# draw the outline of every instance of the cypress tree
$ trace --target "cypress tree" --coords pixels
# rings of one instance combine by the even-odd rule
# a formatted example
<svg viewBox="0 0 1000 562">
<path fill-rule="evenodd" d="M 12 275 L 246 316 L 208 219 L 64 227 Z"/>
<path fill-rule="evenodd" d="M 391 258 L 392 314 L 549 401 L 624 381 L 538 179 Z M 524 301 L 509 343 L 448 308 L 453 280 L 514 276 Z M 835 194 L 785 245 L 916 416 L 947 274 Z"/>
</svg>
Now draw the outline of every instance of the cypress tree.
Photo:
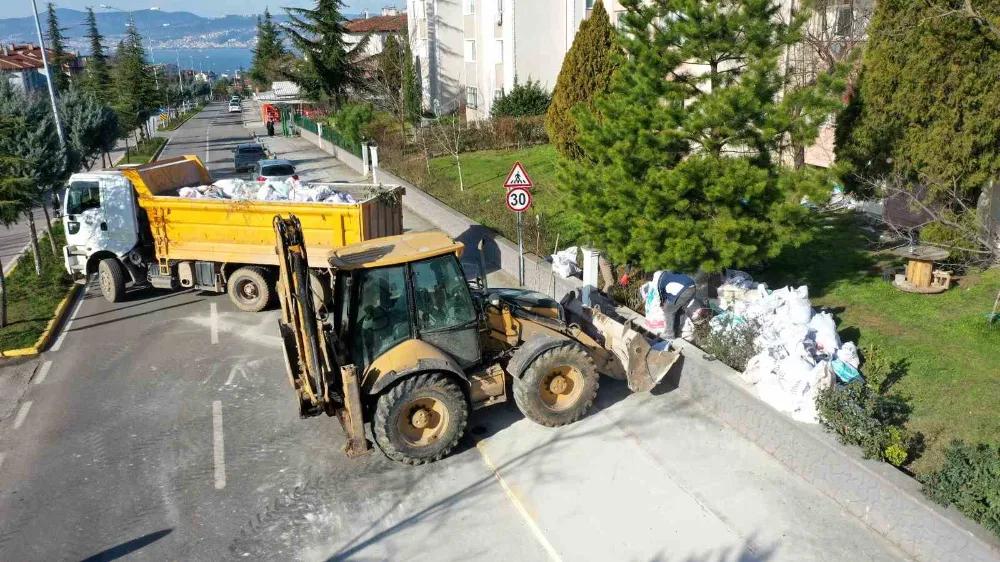
<svg viewBox="0 0 1000 562">
<path fill-rule="evenodd" d="M 606 250 L 613 262 L 638 264 L 645 270 L 713 271 L 756 264 L 808 239 L 808 210 L 798 203 L 803 195 L 820 201 L 831 192 L 827 171 L 784 167 L 780 162 L 780 149 L 788 140 L 803 141 L 817 137 L 819 125 L 842 105 L 838 94 L 845 88 L 842 76 L 821 75 L 816 85 L 800 91 L 787 90 L 781 62 L 786 47 L 795 42 L 802 17 L 787 25 L 778 20 L 779 3 L 774 0 L 625 0 L 625 30 L 618 37 L 626 53 L 606 93 L 597 98 L 594 112 L 582 104 L 573 111 L 579 130 L 580 159 L 562 159 L 560 181 L 576 238 Z"/>
<path fill-rule="evenodd" d="M 304 55 L 304 59 L 298 60 L 289 74 L 313 100 L 326 103 L 336 108 L 346 100 L 350 92 L 356 92 L 365 90 L 365 68 L 355 62 L 367 46 L 368 38 L 364 39 L 349 50 L 344 38 L 345 32 L 342 0 L 317 0 L 315 9 L 295 8 L 285 8 L 291 21 L 281 26 L 290 38 L 296 50 Z"/>
<path fill-rule="evenodd" d="M 616 67 L 615 56 L 617 49 L 616 32 L 601 1 L 597 0 L 589 18 L 583 21 L 563 62 L 546 116 L 546 130 L 550 140 L 564 157 L 574 157 L 579 153 L 576 141 L 578 133 L 571 112 L 572 108 L 581 103 L 593 108 L 592 99 L 608 89 L 613 71 Z"/>
<path fill-rule="evenodd" d="M 419 80 L 420 75 L 408 41 L 405 44 L 405 64 L 402 87 L 404 104 L 408 118 L 413 124 L 419 123 L 421 112 L 421 88 Z"/>
<path fill-rule="evenodd" d="M 147 62 L 141 36 L 132 22 L 127 25 L 125 39 L 120 43 L 116 57 L 117 61 L 114 74 L 114 83 L 115 97 L 113 106 L 119 117 L 122 135 L 127 136 L 143 124 L 156 104 L 156 100 L 152 73 Z"/>
<path fill-rule="evenodd" d="M 92 8 L 88 7 L 86 18 L 86 36 L 90 45 L 90 53 L 81 87 L 103 103 L 110 103 L 112 99 L 112 81 L 108 66 L 107 57 L 104 52 L 103 37 L 98 30 L 95 16 Z"/>
<path fill-rule="evenodd" d="M 50 1 L 47 5 L 47 33 L 48 47 L 53 53 L 49 68 L 54 87 L 57 91 L 62 92 L 68 89 L 70 81 L 65 69 L 69 61 L 66 52 L 64 32 L 65 28 L 60 28 L 54 4 Z"/>
<path fill-rule="evenodd" d="M 932 197 L 941 196 L 943 191 L 955 189 L 973 205 L 982 187 L 1000 172 L 1000 129 L 997 125 L 997 109 L 1000 105 L 1000 90 L 995 83 L 1000 71 L 1000 37 L 992 33 L 989 18 L 1000 18 L 1000 6 L 977 2 L 984 19 L 970 17 L 944 0 L 917 2 L 902 0 L 878 0 L 869 31 L 869 40 L 865 48 L 860 81 L 848 109 L 838 118 L 836 159 L 851 166 L 843 181 L 850 190 L 869 191 L 873 179 L 896 173 L 909 181 L 926 185 Z"/>
</svg>

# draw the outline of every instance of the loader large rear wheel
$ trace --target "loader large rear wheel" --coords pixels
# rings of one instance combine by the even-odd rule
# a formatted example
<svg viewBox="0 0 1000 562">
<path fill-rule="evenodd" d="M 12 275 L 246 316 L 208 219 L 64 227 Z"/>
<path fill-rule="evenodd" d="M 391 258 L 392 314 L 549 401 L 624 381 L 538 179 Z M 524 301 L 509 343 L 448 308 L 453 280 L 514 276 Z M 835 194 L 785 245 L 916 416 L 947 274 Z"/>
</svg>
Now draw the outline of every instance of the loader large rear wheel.
<svg viewBox="0 0 1000 562">
<path fill-rule="evenodd" d="M 514 380 L 513 391 L 515 401 L 524 416 L 539 424 L 552 427 L 565 425 L 576 421 L 583 417 L 592 404 L 599 386 L 597 370 L 589 354 L 579 345 L 565 345 L 547 350 L 537 357 L 525 371 L 521 378 Z"/>
<path fill-rule="evenodd" d="M 386 456 L 395 461 L 416 465 L 439 460 L 447 455 L 455 446 L 464 433 L 468 414 L 468 405 L 464 395 L 455 381 L 440 373 L 430 373 L 415 376 L 404 380 L 379 397 L 372 425 L 376 441 Z"/>
</svg>

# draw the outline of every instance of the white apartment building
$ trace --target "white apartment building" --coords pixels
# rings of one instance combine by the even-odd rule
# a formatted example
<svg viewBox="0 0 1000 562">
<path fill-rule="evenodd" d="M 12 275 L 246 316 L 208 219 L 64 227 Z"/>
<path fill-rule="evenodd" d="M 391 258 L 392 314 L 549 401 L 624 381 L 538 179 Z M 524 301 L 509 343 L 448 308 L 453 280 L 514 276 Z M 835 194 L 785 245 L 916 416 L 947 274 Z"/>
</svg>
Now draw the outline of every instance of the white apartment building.
<svg viewBox="0 0 1000 562">
<path fill-rule="evenodd" d="M 385 39 L 390 35 L 401 36 L 407 29 L 407 14 L 399 12 L 397 8 L 390 6 L 382 8 L 381 15 L 373 16 L 366 9 L 361 18 L 345 22 L 343 38 L 348 49 L 353 49 L 365 36 L 370 37 L 361 57 L 365 58 L 382 53 Z"/>
<path fill-rule="evenodd" d="M 564 56 L 570 47 L 581 22 L 590 14 L 594 0 L 408 0 L 409 30 L 412 46 L 420 68 L 425 106 L 444 114 L 464 104 L 469 119 L 488 118 L 494 98 L 513 87 L 515 81 L 537 80 L 550 91 L 554 88 Z M 614 24 L 622 9 L 617 0 L 603 0 Z"/>
</svg>

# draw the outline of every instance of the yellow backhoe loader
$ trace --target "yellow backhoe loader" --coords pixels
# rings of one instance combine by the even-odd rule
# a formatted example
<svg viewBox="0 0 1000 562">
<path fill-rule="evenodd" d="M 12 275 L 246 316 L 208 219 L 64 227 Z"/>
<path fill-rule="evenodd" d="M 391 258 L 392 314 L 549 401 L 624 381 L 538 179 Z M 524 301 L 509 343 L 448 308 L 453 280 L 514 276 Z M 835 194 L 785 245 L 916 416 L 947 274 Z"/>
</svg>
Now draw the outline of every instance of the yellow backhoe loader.
<svg viewBox="0 0 1000 562">
<path fill-rule="evenodd" d="M 346 455 L 357 456 L 371 451 L 364 425 L 370 422 L 373 439 L 389 459 L 416 465 L 445 457 L 462 437 L 470 410 L 505 402 L 510 393 L 524 416 L 544 426 L 560 426 L 579 420 L 591 406 L 598 389 L 598 373 L 627 381 L 632 391 L 650 391 L 680 357 L 675 352 L 655 350 L 641 333 L 571 296 L 560 303 L 543 294 L 527 290 L 487 287 L 484 269 L 475 281 L 467 282 L 460 259 L 465 247 L 441 232 L 419 232 L 371 240 L 330 251 L 328 271 L 310 269 L 301 227 L 295 216 L 274 218 L 280 274 L 281 332 L 287 369 L 302 418 L 324 414 L 338 416 L 347 436 Z"/>
</svg>

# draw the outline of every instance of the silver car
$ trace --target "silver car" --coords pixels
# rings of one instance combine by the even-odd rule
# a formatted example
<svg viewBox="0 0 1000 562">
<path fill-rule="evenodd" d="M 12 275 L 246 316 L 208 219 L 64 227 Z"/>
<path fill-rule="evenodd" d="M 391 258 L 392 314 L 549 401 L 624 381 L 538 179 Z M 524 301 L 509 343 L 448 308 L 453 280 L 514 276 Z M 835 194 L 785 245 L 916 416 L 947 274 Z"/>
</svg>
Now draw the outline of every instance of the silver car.
<svg viewBox="0 0 1000 562">
<path fill-rule="evenodd" d="M 264 181 L 271 180 L 278 181 L 297 180 L 299 179 L 294 167 L 290 161 L 279 159 L 271 159 L 269 160 L 261 160 L 255 164 L 253 178 L 257 181 Z"/>
</svg>

